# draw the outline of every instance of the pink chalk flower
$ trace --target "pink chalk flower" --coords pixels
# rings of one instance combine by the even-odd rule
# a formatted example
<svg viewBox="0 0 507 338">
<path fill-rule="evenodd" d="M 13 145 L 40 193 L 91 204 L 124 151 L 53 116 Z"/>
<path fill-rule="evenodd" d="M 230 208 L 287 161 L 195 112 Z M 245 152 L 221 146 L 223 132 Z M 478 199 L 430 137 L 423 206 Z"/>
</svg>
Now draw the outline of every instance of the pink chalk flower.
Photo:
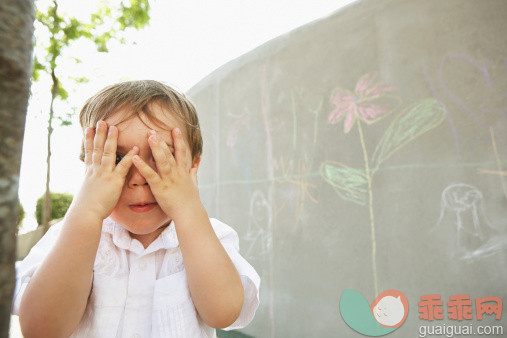
<svg viewBox="0 0 507 338">
<path fill-rule="evenodd" d="M 394 90 L 394 87 L 385 84 L 381 82 L 375 83 L 376 74 L 366 74 L 357 83 L 354 93 L 346 89 L 338 88 L 334 91 L 331 97 L 331 102 L 337 107 L 329 114 L 328 123 L 335 124 L 345 117 L 344 129 L 347 134 L 353 126 L 356 119 L 361 119 L 368 125 L 381 119 L 396 109 L 400 103 L 400 99 L 386 94 Z"/>
</svg>

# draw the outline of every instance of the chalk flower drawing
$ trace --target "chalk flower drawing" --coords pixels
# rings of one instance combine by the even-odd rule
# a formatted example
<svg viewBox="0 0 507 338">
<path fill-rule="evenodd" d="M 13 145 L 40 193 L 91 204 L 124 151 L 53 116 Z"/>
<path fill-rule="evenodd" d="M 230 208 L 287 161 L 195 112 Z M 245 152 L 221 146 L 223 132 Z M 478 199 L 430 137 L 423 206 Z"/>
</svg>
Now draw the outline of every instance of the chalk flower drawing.
<svg viewBox="0 0 507 338">
<path fill-rule="evenodd" d="M 344 127 L 345 133 L 348 133 L 352 128 L 356 119 L 360 119 L 367 124 L 373 123 L 386 116 L 397 108 L 400 102 L 398 98 L 385 95 L 395 89 L 381 82 L 375 83 L 376 74 L 366 74 L 357 82 L 354 92 L 342 88 L 338 88 L 333 92 L 331 101 L 337 107 L 329 114 L 328 123 L 334 124 L 340 121 L 345 117 Z"/>
<path fill-rule="evenodd" d="M 342 199 L 362 205 L 368 204 L 369 209 L 372 249 L 372 260 L 375 294 L 378 294 L 376 264 L 375 260 L 376 250 L 372 181 L 374 176 L 381 164 L 410 141 L 422 134 L 438 126 L 444 119 L 444 109 L 435 99 L 426 99 L 406 108 L 395 118 L 387 129 L 378 143 L 371 159 L 366 148 L 365 136 L 363 132 L 362 122 L 369 125 L 388 115 L 397 109 L 401 102 L 399 97 L 388 95 L 396 89 L 382 82 L 375 82 L 377 76 L 373 74 L 366 74 L 358 82 L 353 92 L 346 89 L 339 88 L 334 91 L 331 97 L 331 103 L 337 106 L 329 115 L 328 123 L 335 124 L 345 118 L 344 131 L 348 134 L 357 121 L 358 132 L 363 154 L 364 168 L 356 169 L 339 162 L 331 161 L 326 161 L 321 164 L 320 172 L 322 177 L 332 186 Z"/>
</svg>

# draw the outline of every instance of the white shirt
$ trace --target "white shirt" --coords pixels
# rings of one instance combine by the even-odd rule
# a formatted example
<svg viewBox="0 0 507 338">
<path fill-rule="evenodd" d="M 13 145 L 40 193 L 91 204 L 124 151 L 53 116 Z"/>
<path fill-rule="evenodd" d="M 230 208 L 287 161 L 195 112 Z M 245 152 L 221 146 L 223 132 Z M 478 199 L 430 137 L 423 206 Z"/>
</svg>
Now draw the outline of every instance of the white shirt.
<svg viewBox="0 0 507 338">
<path fill-rule="evenodd" d="M 84 314 L 78 327 L 70 337 L 216 337 L 216 330 L 208 326 L 201 318 L 195 308 L 190 294 L 182 256 L 173 221 L 146 250 L 139 241 L 131 238 L 127 230 L 109 218 L 103 221 L 102 233 L 94 265 L 94 273 L 92 291 Z M 210 220 L 215 233 L 237 269 L 244 289 L 244 302 L 240 315 L 234 323 L 224 330 L 243 328 L 250 323 L 259 304 L 260 277 L 254 269 L 239 253 L 239 239 L 237 233 L 229 226 L 213 218 Z M 32 249 L 26 258 L 16 266 L 16 286 L 13 302 L 13 314 L 18 314 L 20 302 L 25 289 L 35 271 L 55 242 L 63 223 L 59 222 L 51 227 L 43 237 Z"/>
</svg>

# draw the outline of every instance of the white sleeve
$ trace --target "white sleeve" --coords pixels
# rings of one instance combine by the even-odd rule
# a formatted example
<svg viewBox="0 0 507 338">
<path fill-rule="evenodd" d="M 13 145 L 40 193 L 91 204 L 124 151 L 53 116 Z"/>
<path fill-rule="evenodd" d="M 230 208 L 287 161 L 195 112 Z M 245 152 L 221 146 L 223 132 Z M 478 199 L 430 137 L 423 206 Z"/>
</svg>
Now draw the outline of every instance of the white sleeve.
<svg viewBox="0 0 507 338">
<path fill-rule="evenodd" d="M 16 262 L 16 283 L 13 297 L 12 314 L 19 315 L 19 308 L 22 296 L 31 278 L 38 267 L 54 244 L 62 226 L 62 222 L 58 222 L 52 226 L 30 251 L 28 255 L 20 262 Z"/>
<path fill-rule="evenodd" d="M 255 270 L 239 253 L 239 238 L 237 232 L 229 226 L 215 219 L 211 218 L 210 220 L 216 234 L 235 266 L 240 276 L 244 291 L 244 303 L 240 314 L 236 321 L 228 327 L 223 329 L 227 331 L 246 327 L 252 320 L 259 305 L 259 297 L 260 277 Z"/>
</svg>

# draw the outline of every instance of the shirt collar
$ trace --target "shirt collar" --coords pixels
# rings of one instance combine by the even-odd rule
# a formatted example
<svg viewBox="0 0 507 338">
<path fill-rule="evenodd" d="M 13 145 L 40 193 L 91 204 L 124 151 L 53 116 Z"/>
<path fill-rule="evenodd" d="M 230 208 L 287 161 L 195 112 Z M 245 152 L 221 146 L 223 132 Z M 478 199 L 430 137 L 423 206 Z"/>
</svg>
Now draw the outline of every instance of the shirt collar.
<svg viewBox="0 0 507 338">
<path fill-rule="evenodd" d="M 131 251 L 139 255 L 140 254 L 145 255 L 161 249 L 169 249 L 178 247 L 179 244 L 173 220 L 150 245 L 146 250 L 139 241 L 131 238 L 129 233 L 125 228 L 108 217 L 103 222 L 102 231 L 111 234 L 113 243 L 118 247 L 122 249 Z"/>
</svg>

